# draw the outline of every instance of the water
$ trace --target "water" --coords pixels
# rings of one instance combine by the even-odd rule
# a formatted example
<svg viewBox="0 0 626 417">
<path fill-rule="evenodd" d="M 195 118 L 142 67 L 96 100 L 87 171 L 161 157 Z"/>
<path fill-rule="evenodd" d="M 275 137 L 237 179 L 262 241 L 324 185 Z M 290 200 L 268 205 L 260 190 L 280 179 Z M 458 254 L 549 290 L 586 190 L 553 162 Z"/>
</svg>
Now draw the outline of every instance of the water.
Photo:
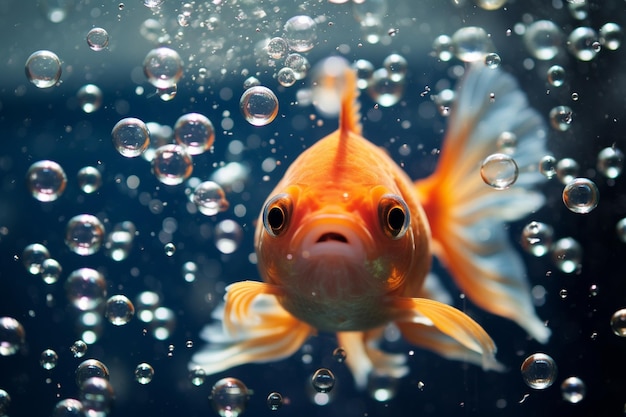
<svg viewBox="0 0 626 417">
<path fill-rule="evenodd" d="M 626 380 L 619 367 L 623 350 L 623 305 L 625 286 L 621 262 L 626 254 L 624 216 L 623 139 L 623 3 L 613 0 L 586 9 L 584 21 L 573 15 L 568 2 L 512 1 L 493 12 L 499 1 L 431 2 L 397 1 L 340 2 L 194 2 L 160 1 L 88 2 L 47 0 L 36 3 L 10 1 L 1 15 L 5 57 L 0 61 L 0 129 L 3 139 L 0 155 L 0 414 L 68 417 L 89 409 L 91 415 L 106 413 L 114 394 L 113 415 L 217 415 L 208 397 L 217 380 L 236 377 L 249 388 L 243 415 L 371 416 L 386 415 L 591 415 L 601 408 L 622 413 Z M 479 367 L 441 358 L 389 334 L 382 348 L 408 357 L 409 375 L 398 380 L 372 379 L 366 390 L 358 391 L 347 367 L 356 356 L 335 351 L 339 342 L 323 331 L 285 361 L 245 366 L 211 376 L 187 368 L 189 357 L 203 346 L 199 333 L 231 282 L 256 278 L 253 229 L 265 198 L 297 155 L 336 127 L 337 119 L 317 111 L 310 97 L 311 68 L 327 55 L 339 55 L 358 65 L 363 134 L 384 149 L 415 179 L 433 171 L 464 63 L 455 56 L 514 74 L 548 126 L 549 160 L 539 167 L 549 178 L 542 187 L 548 205 L 509 227 L 513 248 L 524 255 L 538 312 L 554 333 L 546 346 L 529 339 L 514 323 L 494 318 L 454 292 L 453 303 L 485 325 L 498 346 L 498 359 L 509 371 L 484 373 Z M 551 356 L 560 370 L 552 385 L 538 392 L 525 384 L 520 369 L 525 358 L 539 351 Z M 584 214 L 570 211 L 561 198 L 565 185 L 576 177 L 592 180 L 601 195 L 594 209 Z M 498 151 L 515 160 L 524 137 L 496 137 Z M 335 377 L 332 389 L 315 390 L 310 379 L 317 369 L 329 369 Z M 478 179 L 479 192 L 512 193 L 524 182 L 523 169 L 508 189 L 494 190 Z M 245 83 L 266 94 L 239 107 Z M 131 127 L 112 135 L 117 122 L 130 119 Z M 433 271 L 446 280 L 448 275 L 437 261 Z M 459 28 L 476 28 L 451 40 Z M 41 355 L 48 348 L 57 354 L 45 356 L 42 370 Z M 542 230 L 524 231 L 534 221 Z"/>
</svg>

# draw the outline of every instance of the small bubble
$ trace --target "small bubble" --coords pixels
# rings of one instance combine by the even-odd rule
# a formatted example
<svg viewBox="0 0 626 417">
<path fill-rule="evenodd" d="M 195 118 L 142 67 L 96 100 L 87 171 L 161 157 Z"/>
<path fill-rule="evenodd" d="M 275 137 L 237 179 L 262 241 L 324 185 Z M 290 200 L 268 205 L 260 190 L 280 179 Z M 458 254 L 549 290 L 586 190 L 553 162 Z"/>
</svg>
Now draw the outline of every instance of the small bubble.
<svg viewBox="0 0 626 417">
<path fill-rule="evenodd" d="M 553 238 L 553 228 L 547 224 L 535 221 L 534 221 L 527 224 L 523 229 L 521 243 L 523 248 L 529 253 L 535 256 L 540 257 L 548 253 L 551 247 Z"/>
<path fill-rule="evenodd" d="M 62 272 L 62 268 L 58 261 L 54 259 L 50 258 L 43 261 L 41 265 L 41 276 L 43 280 L 46 284 L 52 284 L 56 283 L 60 276 Z"/>
<path fill-rule="evenodd" d="M 82 340 L 77 340 L 71 345 L 70 350 L 75 358 L 82 358 L 86 354 L 88 347 L 88 345 Z"/>
<path fill-rule="evenodd" d="M 13 355 L 19 351 L 25 341 L 25 332 L 21 323 L 15 319 L 10 317 L 0 317 L 0 356 L 9 356 Z"/>
<path fill-rule="evenodd" d="M 557 162 L 556 167 L 556 175 L 559 180 L 562 184 L 566 185 L 576 178 L 580 170 L 579 164 L 574 160 L 570 158 L 563 158 Z"/>
<path fill-rule="evenodd" d="M 284 38 L 291 49 L 297 52 L 306 52 L 311 50 L 315 46 L 315 42 L 317 38 L 315 21 L 311 17 L 304 15 L 299 15 L 288 19 L 284 26 Z"/>
<path fill-rule="evenodd" d="M 624 161 L 624 155 L 622 151 L 614 147 L 608 147 L 601 150 L 598 154 L 596 167 L 599 172 L 607 178 L 614 179 L 618 177 L 622 172 Z"/>
<path fill-rule="evenodd" d="M 464 27 L 456 31 L 452 37 L 452 43 L 454 46 L 454 53 L 457 58 L 465 62 L 472 62 L 484 60 L 486 55 L 494 49 L 488 33 L 483 28 L 479 27 L 470 26 L 468 27 Z"/>
<path fill-rule="evenodd" d="M 482 163 L 480 173 L 483 180 L 486 184 L 498 190 L 503 190 L 509 188 L 517 179 L 519 171 L 518 167 L 513 158 L 505 154 L 492 154 L 486 158 Z"/>
<path fill-rule="evenodd" d="M 615 23 L 610 22 L 603 25 L 599 30 L 600 41 L 603 47 L 609 50 L 614 51 L 618 49 L 621 45 L 623 38 L 623 32 L 620 26 Z"/>
<path fill-rule="evenodd" d="M 114 391 L 111 385 L 107 379 L 99 377 L 91 377 L 83 382 L 80 387 L 80 400 L 86 410 L 85 414 L 91 416 L 106 416 L 110 411 L 114 398 Z"/>
<path fill-rule="evenodd" d="M 313 387 L 317 392 L 326 393 L 330 392 L 333 388 L 335 383 L 335 377 L 333 373 L 329 369 L 325 368 L 320 368 L 314 372 L 311 381 Z"/>
<path fill-rule="evenodd" d="M 185 181 L 191 174 L 193 170 L 193 163 L 191 155 L 187 151 L 185 147 L 173 144 L 168 144 L 160 147 L 156 150 L 152 162 L 152 170 L 156 178 L 162 183 L 168 185 L 178 185 Z"/>
<path fill-rule="evenodd" d="M 564 84 L 565 80 L 565 71 L 563 67 L 559 65 L 553 65 L 548 69 L 547 74 L 547 79 L 551 86 L 556 87 L 560 87 Z"/>
<path fill-rule="evenodd" d="M 49 202 L 57 200 L 63 193 L 67 184 L 67 177 L 62 167 L 56 162 L 48 160 L 43 160 L 34 163 L 30 166 L 27 172 L 26 177 L 27 186 L 33 197 L 42 202 Z"/>
<path fill-rule="evenodd" d="M 111 135 L 115 149 L 123 156 L 129 158 L 140 156 L 148 147 L 150 143 L 150 135 L 147 127 L 142 120 L 135 118 L 125 118 L 116 123 L 112 130 Z"/>
<path fill-rule="evenodd" d="M 561 387 L 561 391 L 563 399 L 568 402 L 573 404 L 577 403 L 581 401 L 585 398 L 586 392 L 586 385 L 580 378 L 572 376 L 567 378 L 562 382 Z"/>
<path fill-rule="evenodd" d="M 214 142 L 215 138 L 215 131 L 212 122 L 204 115 L 196 113 L 189 113 L 180 117 L 176 122 L 174 128 L 174 134 L 176 142 L 180 145 L 185 146 L 188 153 L 193 156 L 201 154 L 210 149 Z"/>
<path fill-rule="evenodd" d="M 338 363 L 342 363 L 346 360 L 347 356 L 347 354 L 346 350 L 341 347 L 338 347 L 334 349 L 333 353 L 333 357 Z"/>
<path fill-rule="evenodd" d="M 226 198 L 225 193 L 221 186 L 215 182 L 211 181 L 205 181 L 197 185 L 190 197 L 192 201 L 198 208 L 201 213 L 207 216 L 213 216 L 220 212 L 228 210 L 229 204 Z"/>
<path fill-rule="evenodd" d="M 503 131 L 498 137 L 496 141 L 496 145 L 499 151 L 504 154 L 511 155 L 515 153 L 517 146 L 517 137 L 514 133 L 507 131 Z"/>
<path fill-rule="evenodd" d="M 597 207 L 599 199 L 599 192 L 597 187 L 594 182 L 586 178 L 575 178 L 565 186 L 562 195 L 563 202 L 568 209 L 574 213 L 585 214 L 590 212 Z"/>
<path fill-rule="evenodd" d="M 109 379 L 109 371 L 106 365 L 100 361 L 95 359 L 88 359 L 79 364 L 75 372 L 75 376 L 76 382 L 79 387 L 86 381 L 91 378 L 96 377 L 105 379 Z"/>
<path fill-rule="evenodd" d="M 289 49 L 287 42 L 284 38 L 278 37 L 274 37 L 268 41 L 268 43 L 265 48 L 268 55 L 271 59 L 276 59 L 276 60 L 285 58 L 288 53 Z"/>
<path fill-rule="evenodd" d="M 164 245 L 164 249 L 166 256 L 170 257 L 174 255 L 176 251 L 176 246 L 172 243 L 170 242 Z"/>
<path fill-rule="evenodd" d="M 86 84 L 79 89 L 77 93 L 77 97 L 80 106 L 82 110 L 86 113 L 92 113 L 96 111 L 100 108 L 102 104 L 103 94 L 100 88 L 93 84 Z"/>
<path fill-rule="evenodd" d="M 216 412 L 222 417 L 238 417 L 246 408 L 249 398 L 249 391 L 245 384 L 241 381 L 235 378 L 228 377 L 220 380 L 215 383 L 212 388 L 210 398 L 212 404 Z"/>
<path fill-rule="evenodd" d="M 77 178 L 80 189 L 86 194 L 90 194 L 95 192 L 99 189 L 102 184 L 102 178 L 100 172 L 97 168 L 91 166 L 87 166 L 80 169 L 77 174 Z"/>
<path fill-rule="evenodd" d="M 488 68 L 493 69 L 499 68 L 500 64 L 501 64 L 501 60 L 500 56 L 496 53 L 490 53 L 485 56 L 485 64 Z"/>
<path fill-rule="evenodd" d="M 268 396 L 266 401 L 267 403 L 268 408 L 272 411 L 276 411 L 277 410 L 282 406 L 283 402 L 283 398 L 281 394 L 277 392 L 271 392 Z"/>
<path fill-rule="evenodd" d="M 582 248 L 576 240 L 570 237 L 560 239 L 556 242 L 551 249 L 553 262 L 559 269 L 565 273 L 573 273 L 579 269 L 582 257 Z"/>
<path fill-rule="evenodd" d="M 39 50 L 30 55 L 27 60 L 25 66 L 25 70 L 27 79 L 38 88 L 49 88 L 54 86 L 59 82 L 62 72 L 60 58 L 54 53 L 47 50 Z"/>
<path fill-rule="evenodd" d="M 437 58 L 443 62 L 447 62 L 451 60 L 454 55 L 454 45 L 451 37 L 447 35 L 439 35 L 433 42 L 432 48 L 434 54 Z"/>
<path fill-rule="evenodd" d="M 618 238 L 623 242 L 626 243 L 626 218 L 622 218 L 617 222 L 615 227 Z"/>
<path fill-rule="evenodd" d="M 579 94 L 577 92 L 573 92 L 571 95 L 572 100 L 574 101 L 578 101 L 579 99 Z"/>
<path fill-rule="evenodd" d="M 527 50 L 536 58 L 540 60 L 551 60 L 558 54 L 563 44 L 563 34 L 557 25 L 551 21 L 547 20 L 539 20 L 529 25 L 524 33 L 523 38 Z"/>
<path fill-rule="evenodd" d="M 294 85 L 296 81 L 296 75 L 293 69 L 288 67 L 283 67 L 278 71 L 276 76 L 278 83 L 284 87 L 290 87 Z"/>
<path fill-rule="evenodd" d="M 547 155 L 542 157 L 539 163 L 539 170 L 542 175 L 549 179 L 553 178 L 556 175 L 557 171 L 556 172 L 557 161 L 555 157 L 551 155 Z"/>
<path fill-rule="evenodd" d="M 106 304 L 105 315 L 109 322 L 117 326 L 125 325 L 131 320 L 134 315 L 135 311 L 133 304 L 125 295 L 114 295 L 107 300 Z"/>
<path fill-rule="evenodd" d="M 230 254 L 237 250 L 241 242 L 243 235 L 243 231 L 240 225 L 237 222 L 227 219 L 220 222 L 215 226 L 214 241 L 217 248 L 222 254 Z"/>
<path fill-rule="evenodd" d="M 576 27 L 570 34 L 567 42 L 568 48 L 571 54 L 581 61 L 590 61 L 595 58 L 599 50 L 593 46 L 597 43 L 598 47 L 600 45 L 598 42 L 598 35 L 595 30 L 589 27 Z"/>
<path fill-rule="evenodd" d="M 106 291 L 107 284 L 105 278 L 96 270 L 89 268 L 82 268 L 74 271 L 69 275 L 65 283 L 66 296 L 72 305 L 82 311 L 93 310 L 103 303 L 106 296 Z"/>
<path fill-rule="evenodd" d="M 58 355 L 54 350 L 50 349 L 46 349 L 41 353 L 40 358 L 40 365 L 46 370 L 50 370 L 56 367 L 58 360 Z"/>
<path fill-rule="evenodd" d="M 102 28 L 97 27 L 91 29 L 88 33 L 86 38 L 89 48 L 95 51 L 100 51 L 104 49 L 108 46 L 109 42 L 109 36 L 107 31 Z"/>
<path fill-rule="evenodd" d="M 626 337 L 626 309 L 621 309 L 614 312 L 610 320 L 610 325 L 612 330 L 614 334 L 620 337 Z"/>
<path fill-rule="evenodd" d="M 255 126 L 264 126 L 272 122 L 278 114 L 278 109 L 279 105 L 278 100 L 274 93 L 269 88 L 262 86 L 256 86 L 245 90 L 240 99 L 240 108 L 243 115 L 247 122 Z"/>
<path fill-rule="evenodd" d="M 87 214 L 81 214 L 70 219 L 66 227 L 65 242 L 68 248 L 75 253 L 82 256 L 86 256 L 94 254 L 100 249 L 105 232 L 104 226 L 97 217 Z"/>
<path fill-rule="evenodd" d="M 191 382 L 194 386 L 200 386 L 204 384 L 206 377 L 206 372 L 203 368 L 199 367 L 194 367 L 189 373 L 189 378 Z"/>
<path fill-rule="evenodd" d="M 362 90 L 367 89 L 369 85 L 375 69 L 373 65 L 370 61 L 364 59 L 360 59 L 355 61 L 351 68 L 356 69 L 357 77 L 357 87 Z"/>
<path fill-rule="evenodd" d="M 80 417 L 84 416 L 84 411 L 83 406 L 81 402 L 75 399 L 69 398 L 59 401 L 54 407 L 52 413 L 52 417 Z"/>
<path fill-rule="evenodd" d="M 161 47 L 149 51 L 144 60 L 143 65 L 144 73 L 152 85 L 159 89 L 167 89 L 176 85 L 183 75 L 183 63 L 181 58 L 175 50 L 165 47 Z"/>
<path fill-rule="evenodd" d="M 166 0 L 143 0 L 143 2 L 144 6 L 145 6 L 152 9 L 152 8 L 156 8 L 162 5 L 165 1 Z"/>
<path fill-rule="evenodd" d="M 557 366 L 553 358 L 546 354 L 542 353 L 536 353 L 527 357 L 523 362 L 521 366 L 521 372 L 524 382 L 531 388 L 540 390 L 548 388 L 555 382 L 557 375 Z"/>
<path fill-rule="evenodd" d="M 405 84 L 405 79 L 396 77 L 393 78 L 386 68 L 378 68 L 374 73 L 369 83 L 368 92 L 372 99 L 377 102 L 380 106 L 387 107 L 391 107 L 399 102 L 404 92 Z"/>
<path fill-rule="evenodd" d="M 257 78 L 252 76 L 247 78 L 244 81 L 243 86 L 244 90 L 246 90 L 252 87 L 259 86 L 261 85 L 260 80 Z"/>
<path fill-rule="evenodd" d="M 387 402 L 391 400 L 396 396 L 398 387 L 397 379 L 383 375 L 377 375 L 374 373 L 370 373 L 367 383 L 367 390 L 370 396 L 380 402 Z"/>
<path fill-rule="evenodd" d="M 549 118 L 552 126 L 555 130 L 560 131 L 567 131 L 571 127 L 572 119 L 573 112 L 571 108 L 567 106 L 555 106 L 549 113 Z"/>
<path fill-rule="evenodd" d="M 284 66 L 293 70 L 294 74 L 296 80 L 301 80 L 305 78 L 310 68 L 310 64 L 306 57 L 298 53 L 293 53 L 288 55 L 284 62 Z"/>
<path fill-rule="evenodd" d="M 150 364 L 146 363 L 141 363 L 137 365 L 134 372 L 135 378 L 137 382 L 143 385 L 150 383 L 152 381 L 154 374 L 154 369 Z"/>
<path fill-rule="evenodd" d="M 389 77 L 392 81 L 397 82 L 401 81 L 405 78 L 408 68 L 408 62 L 402 55 L 398 54 L 392 54 L 383 59 L 383 66 L 387 71 Z"/>
<path fill-rule="evenodd" d="M 37 243 L 27 245 L 22 252 L 22 261 L 24 266 L 29 273 L 35 275 L 41 273 L 43 269 L 43 262 L 50 258 L 50 254 L 48 250 L 44 245 Z"/>
</svg>

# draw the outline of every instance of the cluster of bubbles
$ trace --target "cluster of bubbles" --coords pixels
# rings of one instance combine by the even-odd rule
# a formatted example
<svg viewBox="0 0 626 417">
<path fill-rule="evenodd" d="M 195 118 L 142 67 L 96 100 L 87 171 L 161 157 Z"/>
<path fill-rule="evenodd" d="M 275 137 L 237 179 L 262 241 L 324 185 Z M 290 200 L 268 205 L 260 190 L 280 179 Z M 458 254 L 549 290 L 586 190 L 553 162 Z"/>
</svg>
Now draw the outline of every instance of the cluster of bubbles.
<svg viewBox="0 0 626 417">
<path fill-rule="evenodd" d="M 573 273 L 580 270 L 582 258 L 582 246 L 574 239 L 570 237 L 565 237 L 554 241 L 554 231 L 551 226 L 542 222 L 532 221 L 523 228 L 521 236 L 521 245 L 531 255 L 539 257 L 550 254 L 553 262 L 563 273 Z"/>
<path fill-rule="evenodd" d="M 534 353 L 526 358 L 521 365 L 521 372 L 523 380 L 530 388 L 538 390 L 543 390 L 548 388 L 553 385 L 557 378 L 558 371 L 556 363 L 552 357 L 544 353 Z M 562 381 L 560 388 L 562 397 L 566 401 L 572 403 L 577 403 L 583 400 L 586 394 L 586 385 L 579 377 L 571 376 Z"/>
</svg>

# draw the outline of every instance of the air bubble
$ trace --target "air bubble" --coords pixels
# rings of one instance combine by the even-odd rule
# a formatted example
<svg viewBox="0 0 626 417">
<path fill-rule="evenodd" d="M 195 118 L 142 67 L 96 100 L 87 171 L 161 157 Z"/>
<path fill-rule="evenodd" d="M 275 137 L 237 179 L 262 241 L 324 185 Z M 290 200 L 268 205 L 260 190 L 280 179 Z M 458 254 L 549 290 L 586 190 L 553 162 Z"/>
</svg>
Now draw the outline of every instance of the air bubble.
<svg viewBox="0 0 626 417">
<path fill-rule="evenodd" d="M 550 111 L 549 116 L 550 121 L 553 128 L 558 131 L 567 131 L 571 127 L 572 119 L 573 112 L 571 108 L 567 106 L 556 106 Z"/>
<path fill-rule="evenodd" d="M 185 181 L 191 174 L 193 170 L 193 163 L 191 155 L 187 152 L 186 148 L 178 145 L 168 144 L 160 147 L 156 150 L 152 162 L 152 170 L 156 178 L 162 183 L 168 185 L 178 185 Z"/>
<path fill-rule="evenodd" d="M 27 79 L 38 88 L 49 88 L 54 86 L 59 82 L 62 72 L 60 58 L 54 53 L 47 50 L 41 50 L 35 52 L 28 57 L 25 66 L 25 71 Z"/>
<path fill-rule="evenodd" d="M 549 387 L 554 383 L 557 376 L 557 366 L 553 358 L 546 354 L 542 353 L 535 353 L 526 358 L 521 365 L 521 372 L 524 382 L 531 388 L 539 390 L 545 389 Z"/>
<path fill-rule="evenodd" d="M 76 382 L 79 387 L 86 381 L 91 378 L 98 377 L 98 378 L 109 379 L 109 372 L 108 368 L 105 364 L 98 360 L 94 359 L 87 359 L 79 364 L 75 372 L 75 378 Z"/>
<path fill-rule="evenodd" d="M 62 268 L 58 261 L 50 258 L 43 261 L 41 265 L 41 276 L 43 281 L 47 284 L 53 284 L 57 282 L 62 272 Z"/>
<path fill-rule="evenodd" d="M 80 387 L 80 400 L 85 410 L 85 415 L 97 417 L 105 417 L 110 411 L 115 395 L 112 387 L 107 378 L 93 377 L 84 381 Z"/>
<path fill-rule="evenodd" d="M 404 80 L 408 69 L 408 63 L 406 59 L 401 55 L 397 54 L 392 54 L 383 59 L 383 66 L 387 71 L 389 78 L 394 82 L 398 82 Z"/>
<path fill-rule="evenodd" d="M 194 386 L 200 386 L 204 384 L 206 377 L 206 372 L 203 368 L 199 367 L 195 367 L 189 371 L 189 378 L 191 382 Z"/>
<path fill-rule="evenodd" d="M 27 186 L 32 196 L 36 199 L 42 202 L 49 202 L 57 200 L 63 193 L 67 184 L 67 177 L 62 167 L 56 162 L 48 160 L 44 160 L 33 163 L 27 171 L 26 178 Z"/>
<path fill-rule="evenodd" d="M 444 62 L 450 61 L 454 55 L 454 45 L 451 37 L 447 35 L 440 35 L 434 40 L 432 45 L 433 53 L 438 59 Z"/>
<path fill-rule="evenodd" d="M 524 42 L 527 49 L 534 57 L 540 60 L 551 60 L 558 54 L 563 42 L 563 34 L 556 24 L 547 20 L 540 20 L 531 24 L 527 27 L 523 37 Z"/>
<path fill-rule="evenodd" d="M 334 349 L 333 353 L 333 357 L 338 363 L 342 363 L 346 360 L 347 356 L 347 354 L 346 350 L 341 347 L 338 347 Z"/>
<path fill-rule="evenodd" d="M 284 66 L 293 70 L 294 74 L 296 80 L 301 80 L 305 78 L 310 68 L 310 64 L 306 57 L 298 53 L 293 53 L 288 55 L 284 62 Z"/>
<path fill-rule="evenodd" d="M 584 214 L 591 212 L 592 210 L 596 208 L 599 200 L 599 192 L 597 187 L 594 182 L 586 178 L 575 178 L 566 185 L 562 193 L 562 198 L 565 205 L 569 210 L 575 213 Z"/>
<path fill-rule="evenodd" d="M 58 402 L 54 407 L 52 413 L 52 417 L 82 417 L 85 415 L 83 406 L 81 402 L 75 399 L 68 398 Z"/>
<path fill-rule="evenodd" d="M 43 262 L 50 258 L 50 254 L 47 248 L 43 245 L 38 243 L 34 243 L 26 246 L 22 252 L 22 261 L 27 271 L 31 274 L 35 275 L 41 273 L 43 269 Z"/>
<path fill-rule="evenodd" d="M 274 37 L 268 41 L 268 43 L 265 48 L 268 55 L 271 59 L 276 59 L 276 60 L 285 58 L 288 53 L 289 49 L 287 42 L 283 38 L 279 37 Z"/>
<path fill-rule="evenodd" d="M 533 221 L 526 225 L 523 230 L 522 233 L 521 243 L 523 248 L 529 253 L 535 256 L 540 257 L 546 255 L 549 251 L 551 247 L 554 233 L 552 227 L 544 223 Z"/>
<path fill-rule="evenodd" d="M 391 107 L 399 102 L 404 92 L 405 83 L 405 79 L 392 79 L 391 75 L 388 70 L 384 68 L 380 68 L 375 71 L 369 83 L 368 92 L 372 99 L 377 102 L 380 106 L 387 107 Z"/>
<path fill-rule="evenodd" d="M 596 167 L 599 172 L 607 178 L 614 179 L 620 176 L 623 168 L 624 160 L 624 154 L 620 149 L 613 147 L 608 147 L 601 150 L 598 154 Z"/>
<path fill-rule="evenodd" d="M 104 226 L 97 217 L 87 214 L 81 214 L 70 219 L 66 227 L 65 242 L 68 248 L 75 253 L 82 256 L 86 256 L 94 254 L 100 249 L 105 232 Z"/>
<path fill-rule="evenodd" d="M 577 403 L 581 401 L 585 398 L 586 392 L 586 385 L 580 378 L 572 376 L 567 378 L 562 382 L 561 386 L 561 390 L 562 396 L 564 400 L 570 403 Z"/>
<path fill-rule="evenodd" d="M 570 182 L 577 177 L 580 170 L 578 163 L 574 160 L 570 158 L 563 158 L 557 162 L 555 169 L 556 169 L 556 175 L 559 180 L 562 184 L 566 185 Z"/>
<path fill-rule="evenodd" d="M 570 274 L 577 271 L 581 267 L 582 253 L 582 248 L 576 240 L 570 237 L 566 237 L 561 239 L 554 243 L 553 247 L 551 249 L 551 255 L 554 263 L 562 272 Z"/>
<path fill-rule="evenodd" d="M 283 402 L 283 398 L 281 394 L 277 392 L 271 392 L 268 396 L 266 402 L 268 407 L 271 411 L 275 411 L 277 410 L 282 406 Z"/>
<path fill-rule="evenodd" d="M 116 123 L 111 132 L 113 143 L 116 150 L 123 156 L 129 158 L 140 156 L 148 147 L 150 143 L 150 135 L 147 127 L 142 120 L 135 118 L 125 118 Z"/>
<path fill-rule="evenodd" d="M 17 353 L 25 342 L 25 332 L 21 323 L 12 317 L 0 317 L 0 356 L 10 356 Z"/>
<path fill-rule="evenodd" d="M 311 381 L 313 387 L 317 392 L 326 393 L 330 392 L 333 388 L 335 384 L 335 377 L 333 373 L 329 369 L 325 368 L 320 368 L 314 372 Z"/>
<path fill-rule="evenodd" d="M 224 378 L 218 381 L 213 385 L 210 397 L 211 402 L 216 412 L 222 417 L 238 417 L 246 408 L 249 398 L 249 393 L 248 389 L 244 383 L 237 378 Z"/>
<path fill-rule="evenodd" d="M 556 167 L 557 165 L 557 161 L 555 157 L 551 155 L 547 155 L 542 157 L 539 163 L 539 170 L 542 175 L 549 179 L 553 178 L 557 173 Z"/>
<path fill-rule="evenodd" d="M 594 45 L 598 40 L 598 35 L 592 28 L 586 27 L 576 27 L 570 34 L 567 42 L 570 53 L 576 57 L 579 61 L 590 61 L 595 58 L 599 50 Z"/>
<path fill-rule="evenodd" d="M 488 34 L 482 27 L 464 27 L 456 31 L 452 37 L 452 44 L 454 47 L 454 52 L 457 58 L 465 62 L 472 62 L 484 60 L 486 55 L 493 50 L 493 46 Z"/>
<path fill-rule="evenodd" d="M 102 28 L 97 27 L 93 28 L 88 32 L 86 40 L 89 47 L 91 49 L 94 51 L 101 51 L 107 47 L 109 43 L 109 36 L 107 31 Z"/>
<path fill-rule="evenodd" d="M 193 156 L 201 154 L 210 149 L 214 142 L 215 138 L 215 131 L 212 122 L 204 115 L 196 113 L 189 113 L 180 117 L 176 122 L 174 128 L 174 134 L 176 142 L 181 146 L 185 146 L 188 153 Z"/>
<path fill-rule="evenodd" d="M 44 370 L 51 370 L 55 368 L 58 362 L 58 355 L 54 350 L 50 349 L 46 349 L 41 353 L 40 358 L 40 364 Z"/>
<path fill-rule="evenodd" d="M 503 190 L 508 188 L 516 182 L 519 172 L 519 170 L 517 165 L 513 158 L 508 155 L 499 153 L 488 156 L 482 163 L 480 173 L 484 183 L 497 190 Z"/>
<path fill-rule="evenodd" d="M 77 98 L 79 102 L 80 108 L 86 113 L 92 113 L 96 111 L 101 107 L 103 98 L 103 94 L 100 88 L 93 84 L 86 84 L 79 89 L 77 93 Z"/>
<path fill-rule="evenodd" d="M 612 316 L 610 320 L 610 325 L 612 330 L 614 334 L 620 337 L 626 337 L 626 308 L 615 311 Z"/>
<path fill-rule="evenodd" d="M 135 311 L 134 307 L 131 301 L 125 295 L 114 295 L 108 299 L 106 303 L 105 316 L 113 325 L 120 326 L 127 324 L 131 320 L 134 315 Z"/>
<path fill-rule="evenodd" d="M 547 78 L 549 83 L 554 87 L 560 87 L 564 84 L 565 78 L 565 71 L 563 67 L 559 65 L 553 65 L 548 69 L 547 74 Z"/>
<path fill-rule="evenodd" d="M 88 268 L 82 268 L 74 271 L 69 275 L 65 283 L 65 287 L 67 298 L 73 306 L 82 311 L 93 310 L 103 303 L 107 292 L 106 288 L 107 284 L 104 276 L 94 269 Z"/>
<path fill-rule="evenodd" d="M 164 245 L 164 251 L 166 255 L 166 256 L 170 257 L 174 255 L 176 251 L 176 247 L 173 243 L 169 242 Z"/>
<path fill-rule="evenodd" d="M 102 184 L 102 178 L 100 173 L 98 169 L 91 166 L 87 166 L 80 169 L 77 174 L 77 178 L 80 189 L 86 194 L 90 194 L 95 192 L 99 189 Z"/>
<path fill-rule="evenodd" d="M 496 146 L 500 152 L 508 155 L 512 155 L 515 153 L 517 146 L 517 137 L 513 132 L 505 131 L 500 134 L 496 140 Z"/>
<path fill-rule="evenodd" d="M 241 242 L 243 236 L 243 232 L 241 226 L 237 222 L 227 219 L 220 222 L 215 226 L 214 241 L 217 248 L 222 254 L 230 254 L 237 250 Z"/>
<path fill-rule="evenodd" d="M 146 56 L 143 63 L 144 73 L 152 85 L 159 89 L 165 89 L 176 86 L 183 74 L 183 63 L 181 58 L 175 50 L 165 47 L 161 47 L 151 50 Z"/>
<path fill-rule="evenodd" d="M 301 15 L 290 18 L 284 25 L 284 38 L 291 49 L 297 52 L 306 52 L 311 50 L 314 46 L 317 38 L 315 21 L 310 16 Z"/>
<path fill-rule="evenodd" d="M 623 38 L 623 32 L 620 26 L 615 23 L 610 22 L 603 25 L 599 30 L 600 41 L 603 47 L 609 50 L 614 51 L 618 49 L 621 45 Z"/>
<path fill-rule="evenodd" d="M 143 385 L 147 384 L 151 382 L 154 376 L 154 369 L 150 364 L 146 363 L 141 363 L 136 366 L 134 373 L 135 379 L 138 383 Z"/>
<path fill-rule="evenodd" d="M 86 353 L 88 349 L 88 345 L 82 340 L 77 340 L 71 345 L 70 350 L 75 358 L 83 358 Z"/>
<path fill-rule="evenodd" d="M 498 69 L 501 63 L 501 59 L 500 56 L 496 53 L 488 53 L 485 57 L 484 61 L 486 66 L 491 69 Z"/>
<path fill-rule="evenodd" d="M 255 126 L 264 126 L 272 122 L 278 114 L 278 108 L 279 104 L 276 96 L 269 88 L 262 86 L 256 86 L 245 90 L 240 99 L 240 109 L 247 122 Z"/>
<path fill-rule="evenodd" d="M 367 89 L 370 84 L 375 69 L 373 65 L 370 61 L 364 59 L 356 60 L 352 66 L 356 71 L 357 77 L 357 87 L 362 90 Z"/>
<path fill-rule="evenodd" d="M 276 76 L 278 83 L 284 87 L 290 87 L 294 85 L 296 81 L 296 75 L 293 69 L 287 67 L 283 67 L 277 72 Z"/>
<path fill-rule="evenodd" d="M 211 181 L 206 181 L 197 185 L 192 194 L 191 195 L 191 199 L 201 213 L 207 216 L 213 216 L 220 212 L 228 210 L 229 204 L 226 198 L 225 193 L 221 186 L 215 182 Z"/>
</svg>

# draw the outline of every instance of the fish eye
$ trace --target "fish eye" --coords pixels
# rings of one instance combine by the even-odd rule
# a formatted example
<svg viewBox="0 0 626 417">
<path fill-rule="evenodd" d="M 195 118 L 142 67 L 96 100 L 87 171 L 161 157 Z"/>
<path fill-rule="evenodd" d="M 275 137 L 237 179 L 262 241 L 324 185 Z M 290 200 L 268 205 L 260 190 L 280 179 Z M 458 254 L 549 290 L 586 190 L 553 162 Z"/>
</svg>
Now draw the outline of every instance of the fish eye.
<svg viewBox="0 0 626 417">
<path fill-rule="evenodd" d="M 290 198 L 287 194 L 278 194 L 268 201 L 263 210 L 263 225 L 268 234 L 273 237 L 277 237 L 284 233 L 287 230 L 290 214 L 292 210 L 292 202 Z"/>
<path fill-rule="evenodd" d="M 410 221 L 410 214 L 407 206 L 403 199 L 396 195 L 392 194 L 384 194 L 379 203 L 379 220 L 385 234 L 392 239 L 398 239 L 405 235 L 409 227 Z"/>
</svg>

